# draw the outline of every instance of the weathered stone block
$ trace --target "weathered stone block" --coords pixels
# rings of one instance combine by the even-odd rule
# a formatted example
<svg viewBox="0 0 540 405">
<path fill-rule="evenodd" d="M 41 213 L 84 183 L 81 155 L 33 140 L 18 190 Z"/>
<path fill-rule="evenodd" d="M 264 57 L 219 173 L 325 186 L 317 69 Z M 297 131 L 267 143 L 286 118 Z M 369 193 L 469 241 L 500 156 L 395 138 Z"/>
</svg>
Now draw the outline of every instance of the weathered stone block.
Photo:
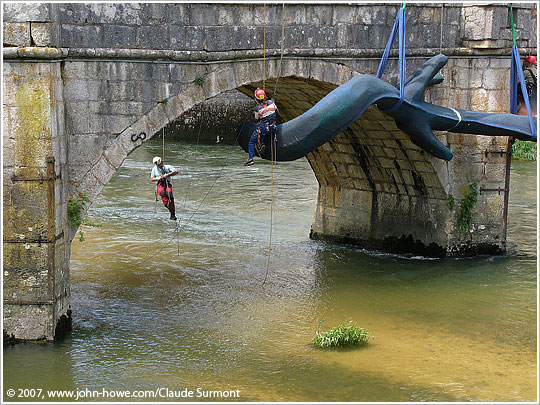
<svg viewBox="0 0 540 405">
<path fill-rule="evenodd" d="M 306 20 L 307 22 L 317 26 L 328 26 L 332 24 L 333 11 L 331 8 L 321 7 L 314 5 L 306 4 L 305 6 Z M 278 15 L 275 17 L 281 22 L 281 12 L 282 10 L 279 6 L 278 11 Z"/>
<path fill-rule="evenodd" d="M 488 94 L 487 90 L 483 89 L 472 89 L 471 109 L 475 111 L 484 112 L 489 111 L 488 106 Z"/>
<path fill-rule="evenodd" d="M 2 6 L 4 11 L 3 16 L 4 21 L 11 22 L 45 22 L 50 21 L 50 4 L 44 3 L 39 4 L 31 3 L 4 3 Z"/>
<path fill-rule="evenodd" d="M 103 29 L 101 26 L 93 25 L 79 25 L 61 24 L 60 45 L 62 47 L 72 48 L 80 47 L 84 48 L 91 47 L 100 47 L 104 46 Z"/>
<path fill-rule="evenodd" d="M 494 10 L 479 6 L 462 7 L 462 16 L 464 23 L 464 38 L 470 40 L 492 39 L 493 21 L 493 11 Z"/>
<path fill-rule="evenodd" d="M 144 26 L 138 27 L 136 35 L 136 41 L 139 47 L 145 49 L 169 49 L 169 31 L 167 26 L 154 26 Z"/>
<path fill-rule="evenodd" d="M 176 25 L 189 25 L 189 13 L 187 9 L 184 4 L 176 3 L 167 4 L 165 9 L 169 24 Z"/>
<path fill-rule="evenodd" d="M 3 304 L 3 328 L 7 335 L 22 340 L 52 340 L 54 336 L 54 326 L 53 305 L 21 305 Z"/>
<path fill-rule="evenodd" d="M 244 27 L 240 27 L 234 26 L 232 33 L 232 50 L 258 49 L 262 49 L 263 45 L 263 27 L 256 27 L 252 26 Z"/>
<path fill-rule="evenodd" d="M 45 168 L 47 164 L 46 162 L 48 157 L 52 155 L 52 147 L 51 140 L 44 137 L 32 137 L 20 138 L 18 137 L 14 139 L 8 139 L 4 141 L 4 145 L 5 151 L 9 153 L 6 156 L 6 161 L 3 167 L 30 168 L 33 170 L 37 167 Z"/>
<path fill-rule="evenodd" d="M 55 36 L 56 24 L 54 23 L 39 23 L 31 23 L 31 36 L 35 46 L 42 47 L 52 46 L 56 44 L 56 34 Z"/>
<path fill-rule="evenodd" d="M 504 81 L 507 79 L 507 71 L 503 71 L 500 69 L 487 69 L 483 71 L 483 87 L 488 90 L 495 89 L 501 89 L 504 87 L 508 87 L 508 81 Z"/>
<path fill-rule="evenodd" d="M 20 240 L 27 240 L 38 239 L 39 237 L 46 238 L 47 234 L 46 224 L 48 223 L 48 195 L 46 190 L 38 190 L 38 194 L 33 190 L 25 190 L 20 187 L 16 187 L 9 190 L 9 198 L 4 197 L 4 207 L 3 234 L 5 240 L 17 239 Z"/>
<path fill-rule="evenodd" d="M 47 301 L 52 299 L 51 294 L 51 287 L 49 284 L 49 268 L 52 264 L 49 257 L 50 251 L 49 243 L 38 244 L 33 242 L 23 243 L 9 243 L 3 242 L 3 271 L 4 299 L 28 301 Z"/>
<path fill-rule="evenodd" d="M 137 44 L 137 29 L 136 27 L 120 25 L 104 25 L 103 30 L 103 46 L 112 48 L 119 47 L 117 48 L 135 47 Z"/>
<path fill-rule="evenodd" d="M 25 47 L 31 45 L 30 28 L 30 23 L 26 22 L 3 22 L 3 46 L 10 46 Z"/>
<path fill-rule="evenodd" d="M 98 160 L 105 149 L 107 142 L 102 136 L 95 134 L 90 134 L 86 135 L 71 135 L 69 138 L 70 149 L 78 151 L 78 154 L 71 154 L 68 156 L 69 160 L 69 165 L 73 166 L 77 164 L 82 165 L 82 167 L 92 167 Z M 70 179 L 76 180 L 79 177 L 75 175 L 70 175 Z"/>
<path fill-rule="evenodd" d="M 217 19 L 218 14 L 216 5 L 210 4 L 191 4 L 187 6 L 187 12 L 189 16 L 189 25 L 194 26 L 210 26 L 219 25 L 218 18 Z"/>
<path fill-rule="evenodd" d="M 205 29 L 203 27 L 181 26 L 174 26 L 174 25 L 169 28 L 170 32 L 170 45 L 172 50 L 199 50 L 204 48 L 206 39 Z"/>
</svg>

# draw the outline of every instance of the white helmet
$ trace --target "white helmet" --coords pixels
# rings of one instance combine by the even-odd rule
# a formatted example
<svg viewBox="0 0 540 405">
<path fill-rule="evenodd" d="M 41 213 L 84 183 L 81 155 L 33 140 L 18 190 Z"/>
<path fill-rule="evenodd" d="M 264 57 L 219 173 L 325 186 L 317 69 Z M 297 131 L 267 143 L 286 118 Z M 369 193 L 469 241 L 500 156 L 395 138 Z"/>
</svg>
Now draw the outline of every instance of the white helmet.
<svg viewBox="0 0 540 405">
<path fill-rule="evenodd" d="M 153 163 L 157 165 L 161 164 L 162 161 L 160 157 L 158 156 L 157 156 L 153 158 Z"/>
</svg>

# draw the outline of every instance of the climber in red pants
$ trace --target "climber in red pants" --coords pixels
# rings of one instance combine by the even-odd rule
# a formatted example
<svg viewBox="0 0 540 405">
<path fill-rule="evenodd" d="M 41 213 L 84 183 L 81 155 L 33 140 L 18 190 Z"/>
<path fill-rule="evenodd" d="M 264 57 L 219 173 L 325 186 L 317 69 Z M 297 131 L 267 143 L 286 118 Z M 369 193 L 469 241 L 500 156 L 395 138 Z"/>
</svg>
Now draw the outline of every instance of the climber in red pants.
<svg viewBox="0 0 540 405">
<path fill-rule="evenodd" d="M 156 156 L 153 160 L 154 166 L 151 173 L 151 182 L 158 182 L 157 187 L 157 193 L 162 199 L 164 205 L 170 212 L 170 220 L 176 220 L 174 200 L 172 186 L 172 181 L 168 178 L 179 173 L 175 168 L 170 165 L 164 165 L 160 157 Z"/>
</svg>

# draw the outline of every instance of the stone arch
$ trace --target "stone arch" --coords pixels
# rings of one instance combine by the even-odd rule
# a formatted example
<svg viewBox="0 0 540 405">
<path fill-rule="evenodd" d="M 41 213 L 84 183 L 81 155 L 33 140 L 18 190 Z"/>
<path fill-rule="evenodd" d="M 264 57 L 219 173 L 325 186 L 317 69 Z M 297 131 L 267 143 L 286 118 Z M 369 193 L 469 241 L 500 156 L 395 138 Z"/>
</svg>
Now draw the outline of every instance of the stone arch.
<svg viewBox="0 0 540 405">
<path fill-rule="evenodd" d="M 168 124 L 185 112 L 206 100 L 226 91 L 236 89 L 250 95 L 254 87 L 263 82 L 265 73 L 260 60 L 238 61 L 227 64 L 219 64 L 218 68 L 206 75 L 202 84 L 192 83 L 183 88 L 178 94 L 170 98 L 165 102 L 156 103 L 151 109 L 119 134 L 91 168 L 85 174 L 78 186 L 76 192 L 83 192 L 92 202 L 130 153 Z M 290 59 L 283 61 L 278 90 L 280 110 L 286 120 L 292 119 L 306 111 L 329 92 L 358 73 L 350 67 L 340 64 L 318 60 Z M 382 133 L 389 130 L 391 135 L 385 137 L 399 136 L 402 148 L 420 153 L 418 148 L 408 141 L 408 137 L 395 127 L 391 127 L 393 120 L 378 112 L 375 108 L 371 108 L 361 119 L 329 144 L 338 145 L 345 144 L 355 138 L 350 135 L 356 133 L 381 139 Z M 346 174 L 337 162 L 333 165 L 331 157 L 336 156 L 333 146 L 324 146 L 307 156 L 321 186 L 332 184 L 340 188 L 349 187 L 352 178 L 339 178 Z M 275 58 L 266 61 L 266 89 L 272 94 L 279 69 L 279 60 Z M 146 140 L 132 141 L 132 135 L 136 135 L 146 133 Z M 377 120 L 384 122 L 383 126 L 376 124 Z M 335 146 L 344 150 L 347 146 Z"/>
<path fill-rule="evenodd" d="M 393 119 L 383 113 L 376 106 L 371 106 L 359 119 L 336 137 L 307 155 L 308 160 L 319 183 L 318 206 L 311 232 L 313 238 L 327 239 L 353 243 L 372 248 L 403 252 L 414 252 L 444 257 L 447 234 L 437 229 L 441 223 L 446 223 L 451 215 L 447 207 L 448 199 L 448 184 L 442 182 L 448 170 L 447 163 L 434 158 L 412 143 L 408 135 L 398 129 Z M 289 76 L 283 78 L 284 86 L 291 96 L 277 101 L 285 120 L 289 120 L 305 112 L 329 92 L 356 73 L 351 71 L 345 73 L 338 83 L 327 82 L 329 73 L 324 68 L 307 77 Z M 247 94 L 251 94 L 253 87 L 248 85 L 239 89 Z"/>
</svg>

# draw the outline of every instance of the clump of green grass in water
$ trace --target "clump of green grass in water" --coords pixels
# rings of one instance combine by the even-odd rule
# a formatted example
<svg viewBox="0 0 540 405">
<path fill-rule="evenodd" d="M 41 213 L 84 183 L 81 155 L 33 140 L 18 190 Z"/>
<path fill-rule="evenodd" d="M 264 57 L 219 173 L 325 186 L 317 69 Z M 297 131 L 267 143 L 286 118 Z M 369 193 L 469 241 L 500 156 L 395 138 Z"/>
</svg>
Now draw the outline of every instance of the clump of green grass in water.
<svg viewBox="0 0 540 405">
<path fill-rule="evenodd" d="M 533 142 L 528 142 L 516 140 L 512 146 L 512 158 L 518 160 L 537 161 L 537 144 Z"/>
<path fill-rule="evenodd" d="M 315 346 L 323 348 L 353 346 L 366 344 L 370 338 L 374 338 L 368 332 L 367 330 L 359 327 L 351 321 L 340 324 L 340 325 L 326 332 L 316 332 L 316 336 L 312 342 Z"/>
</svg>

